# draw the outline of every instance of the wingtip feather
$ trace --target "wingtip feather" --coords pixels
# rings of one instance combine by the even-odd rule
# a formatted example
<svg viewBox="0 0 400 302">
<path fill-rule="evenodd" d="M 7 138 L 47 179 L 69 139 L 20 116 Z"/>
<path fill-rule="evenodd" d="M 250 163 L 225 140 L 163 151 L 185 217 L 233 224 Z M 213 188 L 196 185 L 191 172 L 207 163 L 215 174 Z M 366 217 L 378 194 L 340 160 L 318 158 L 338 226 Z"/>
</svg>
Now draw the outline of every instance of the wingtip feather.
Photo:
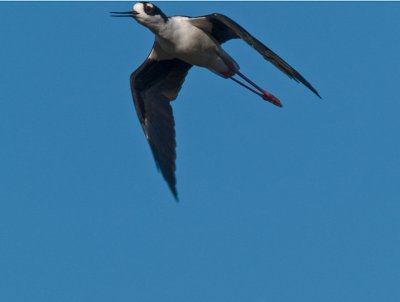
<svg viewBox="0 0 400 302">
<path fill-rule="evenodd" d="M 171 191 L 176 202 L 179 203 L 180 200 L 179 199 L 178 194 L 176 188 L 177 187 L 170 187 Z"/>
</svg>

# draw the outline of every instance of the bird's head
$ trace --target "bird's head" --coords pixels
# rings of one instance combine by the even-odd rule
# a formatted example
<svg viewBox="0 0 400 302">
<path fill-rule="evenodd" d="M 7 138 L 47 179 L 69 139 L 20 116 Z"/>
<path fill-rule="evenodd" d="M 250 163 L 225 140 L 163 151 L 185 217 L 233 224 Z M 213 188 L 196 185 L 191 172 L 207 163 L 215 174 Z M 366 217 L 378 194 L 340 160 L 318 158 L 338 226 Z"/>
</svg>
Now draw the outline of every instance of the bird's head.
<svg viewBox="0 0 400 302">
<path fill-rule="evenodd" d="M 112 16 L 117 17 L 133 17 L 136 21 L 154 31 L 159 25 L 167 22 L 168 20 L 167 16 L 155 5 L 149 2 L 139 2 L 135 4 L 134 3 L 132 11 L 124 12 L 112 12 Z"/>
</svg>

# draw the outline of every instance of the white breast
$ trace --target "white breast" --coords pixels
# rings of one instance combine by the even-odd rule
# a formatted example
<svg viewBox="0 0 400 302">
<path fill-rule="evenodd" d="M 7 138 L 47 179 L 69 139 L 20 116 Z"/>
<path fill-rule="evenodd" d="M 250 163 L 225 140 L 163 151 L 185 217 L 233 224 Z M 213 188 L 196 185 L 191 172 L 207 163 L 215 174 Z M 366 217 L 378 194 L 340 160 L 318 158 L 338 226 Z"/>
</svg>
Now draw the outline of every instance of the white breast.
<svg viewBox="0 0 400 302">
<path fill-rule="evenodd" d="M 189 22 L 187 17 L 174 17 L 169 20 L 167 25 L 163 30 L 159 32 L 156 38 L 163 50 L 171 55 L 180 59 L 190 64 L 209 68 L 216 71 L 223 71 L 227 68 L 226 66 L 217 54 L 223 52 L 218 43 L 202 30 L 194 26 Z"/>
</svg>

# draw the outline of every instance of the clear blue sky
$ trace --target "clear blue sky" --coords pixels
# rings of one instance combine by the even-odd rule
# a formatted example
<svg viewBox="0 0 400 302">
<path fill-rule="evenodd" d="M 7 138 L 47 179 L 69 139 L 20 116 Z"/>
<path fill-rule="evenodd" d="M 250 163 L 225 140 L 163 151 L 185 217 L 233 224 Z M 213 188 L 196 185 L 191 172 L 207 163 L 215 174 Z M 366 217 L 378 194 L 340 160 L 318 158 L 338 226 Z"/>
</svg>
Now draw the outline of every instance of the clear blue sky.
<svg viewBox="0 0 400 302">
<path fill-rule="evenodd" d="M 110 18 L 108 12 L 130 10 L 131 2 L 75 3 L 0 3 L 0 301 L 8 302 L 137 301 L 192 301 L 355 302 L 400 302 L 400 145 L 399 141 L 400 3 L 341 3 L 165 2 L 157 4 L 169 15 L 198 15 L 220 12 L 233 18 L 299 70 L 323 95 L 321 101 L 304 87 L 283 75 L 243 42 L 233 40 L 225 47 L 239 63 L 243 71 L 282 100 L 285 108 L 274 107 L 233 83 L 199 68 L 192 69 L 174 106 L 178 145 L 177 174 L 180 203 L 175 202 L 156 167 L 134 111 L 129 88 L 129 75 L 144 60 L 152 45 L 153 38 L 150 32 L 132 20 Z"/>
</svg>

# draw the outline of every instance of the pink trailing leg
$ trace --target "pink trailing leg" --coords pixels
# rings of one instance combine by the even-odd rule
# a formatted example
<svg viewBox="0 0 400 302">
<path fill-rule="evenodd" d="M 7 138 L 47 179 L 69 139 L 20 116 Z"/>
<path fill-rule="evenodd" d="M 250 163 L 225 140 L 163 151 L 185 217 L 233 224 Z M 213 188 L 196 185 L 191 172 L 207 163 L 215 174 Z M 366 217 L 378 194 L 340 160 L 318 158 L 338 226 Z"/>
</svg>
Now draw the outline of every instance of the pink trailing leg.
<svg viewBox="0 0 400 302">
<path fill-rule="evenodd" d="M 229 78 L 249 90 L 258 95 L 265 100 L 279 107 L 282 107 L 280 100 L 270 93 L 260 87 L 247 77 L 239 71 L 239 67 L 233 60 L 229 55 L 223 53 L 217 52 L 217 54 L 227 66 L 228 70 L 219 74 L 225 78 Z M 256 89 L 250 87 L 244 83 L 233 77 L 236 74 L 248 83 Z"/>
<path fill-rule="evenodd" d="M 267 91 L 263 89 L 256 84 L 244 75 L 239 71 L 237 71 L 236 74 L 238 75 L 248 83 L 259 91 L 261 93 L 257 93 L 253 90 L 251 90 L 260 96 L 265 100 L 270 102 L 275 105 L 279 107 L 282 107 L 282 104 L 279 99 Z"/>
</svg>

